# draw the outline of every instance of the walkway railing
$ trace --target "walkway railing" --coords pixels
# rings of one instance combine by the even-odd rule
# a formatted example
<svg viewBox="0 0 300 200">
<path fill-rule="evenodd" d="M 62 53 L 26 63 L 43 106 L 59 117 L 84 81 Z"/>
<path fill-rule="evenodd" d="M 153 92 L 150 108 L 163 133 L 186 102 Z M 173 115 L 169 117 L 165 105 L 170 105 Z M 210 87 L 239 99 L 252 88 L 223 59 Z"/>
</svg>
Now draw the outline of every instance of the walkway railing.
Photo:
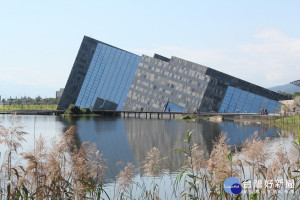
<svg viewBox="0 0 300 200">
<path fill-rule="evenodd" d="M 92 111 L 96 114 L 106 115 L 110 115 L 114 116 L 117 115 L 121 115 L 124 117 L 130 117 L 134 116 L 135 118 L 138 117 L 143 117 L 151 119 L 151 118 L 156 117 L 159 119 L 159 118 L 163 118 L 168 116 L 170 118 L 175 118 L 176 115 L 183 115 L 188 114 L 190 113 L 178 112 L 164 112 L 146 111 L 116 111 L 110 110 L 112 111 L 107 110 L 103 111 L 99 110 L 100 111 L 95 110 L 97 111 Z"/>
</svg>

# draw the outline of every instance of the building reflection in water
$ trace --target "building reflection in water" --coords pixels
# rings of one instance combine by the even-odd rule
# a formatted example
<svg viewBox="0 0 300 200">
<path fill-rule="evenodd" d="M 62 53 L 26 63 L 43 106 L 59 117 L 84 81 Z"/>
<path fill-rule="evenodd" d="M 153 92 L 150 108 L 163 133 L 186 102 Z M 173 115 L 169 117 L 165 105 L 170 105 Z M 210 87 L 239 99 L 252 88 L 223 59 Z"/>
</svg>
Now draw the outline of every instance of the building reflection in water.
<svg viewBox="0 0 300 200">
<path fill-rule="evenodd" d="M 95 117 L 91 118 L 75 118 L 72 120 L 65 121 L 67 126 L 73 125 L 77 125 L 77 134 L 78 144 L 87 141 L 91 143 L 95 143 L 105 159 L 107 160 L 108 171 L 105 178 L 112 179 L 119 173 L 119 169 L 115 166 L 117 162 L 121 161 L 125 163 L 130 162 L 137 166 L 140 171 L 148 152 L 154 147 L 158 147 L 164 157 L 168 157 L 165 161 L 166 167 L 172 172 L 176 172 L 184 163 L 186 159 L 182 153 L 174 152 L 175 149 L 187 149 L 185 142 L 187 130 L 194 130 L 192 138 L 192 143 L 200 144 L 200 149 L 204 151 L 204 155 L 208 158 L 213 145 L 213 141 L 215 141 L 222 131 L 225 133 L 228 139 L 227 141 L 229 145 L 235 145 L 239 146 L 257 130 L 262 137 L 273 137 L 277 130 L 259 125 L 243 125 L 235 124 L 231 122 L 213 123 L 205 121 L 200 121 L 196 123 L 192 123 L 181 121 L 165 119 L 122 118 L 113 118 Z"/>
<path fill-rule="evenodd" d="M 231 122 L 223 122 L 218 125 L 220 125 L 220 129 L 226 134 L 227 140 L 227 144 L 230 145 L 242 146 L 243 143 L 247 138 L 251 138 L 254 132 L 257 131 L 260 138 L 272 137 L 277 136 L 280 129 L 275 127 L 270 126 L 265 124 L 247 124 L 249 125 L 242 124 L 238 124 Z"/>
</svg>

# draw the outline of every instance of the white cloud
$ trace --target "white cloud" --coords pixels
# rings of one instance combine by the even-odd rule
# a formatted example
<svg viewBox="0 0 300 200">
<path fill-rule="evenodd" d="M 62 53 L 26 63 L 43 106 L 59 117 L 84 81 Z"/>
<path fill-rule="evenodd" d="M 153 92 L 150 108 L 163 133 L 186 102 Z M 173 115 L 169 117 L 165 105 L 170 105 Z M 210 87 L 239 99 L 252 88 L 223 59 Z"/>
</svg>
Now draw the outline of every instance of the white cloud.
<svg viewBox="0 0 300 200">
<path fill-rule="evenodd" d="M 300 65 L 300 38 L 295 38 L 286 36 L 281 32 L 277 30 L 273 29 L 267 29 L 262 31 L 254 36 L 258 43 L 253 44 L 241 45 L 239 49 L 244 52 L 249 56 L 249 58 L 254 60 L 255 62 L 253 63 L 255 68 L 264 72 L 266 80 L 264 84 L 267 84 L 267 81 L 276 85 L 276 83 L 287 83 L 295 79 L 299 79 Z"/>
<path fill-rule="evenodd" d="M 214 49 L 202 47 L 196 48 L 191 48 L 184 46 L 160 46 L 158 45 L 152 48 L 144 49 L 137 49 L 136 51 L 141 54 L 146 54 L 151 56 L 155 53 L 170 57 L 171 55 L 178 57 L 211 67 L 221 71 L 235 76 L 250 82 L 266 87 L 274 86 L 288 83 L 299 78 L 300 66 L 300 38 L 289 37 L 279 30 L 273 29 L 265 29 L 250 37 L 251 42 L 228 47 L 214 48 Z"/>
</svg>

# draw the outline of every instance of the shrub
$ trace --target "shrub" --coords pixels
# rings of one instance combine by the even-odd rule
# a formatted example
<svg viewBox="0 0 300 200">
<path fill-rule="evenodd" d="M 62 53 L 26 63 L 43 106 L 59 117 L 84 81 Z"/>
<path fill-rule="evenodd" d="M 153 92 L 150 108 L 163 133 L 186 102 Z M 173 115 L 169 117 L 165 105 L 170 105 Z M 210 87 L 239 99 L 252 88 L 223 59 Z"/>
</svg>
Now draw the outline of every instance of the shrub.
<svg viewBox="0 0 300 200">
<path fill-rule="evenodd" d="M 93 113 L 90 108 L 80 108 L 80 113 L 83 114 L 92 114 Z"/>
<path fill-rule="evenodd" d="M 79 107 L 72 104 L 68 107 L 68 108 L 64 114 L 93 114 L 93 113 L 90 108 L 79 108 Z"/>
<path fill-rule="evenodd" d="M 77 106 L 76 106 L 73 104 L 69 105 L 69 106 L 66 111 L 65 114 L 81 114 L 81 109 Z"/>
</svg>

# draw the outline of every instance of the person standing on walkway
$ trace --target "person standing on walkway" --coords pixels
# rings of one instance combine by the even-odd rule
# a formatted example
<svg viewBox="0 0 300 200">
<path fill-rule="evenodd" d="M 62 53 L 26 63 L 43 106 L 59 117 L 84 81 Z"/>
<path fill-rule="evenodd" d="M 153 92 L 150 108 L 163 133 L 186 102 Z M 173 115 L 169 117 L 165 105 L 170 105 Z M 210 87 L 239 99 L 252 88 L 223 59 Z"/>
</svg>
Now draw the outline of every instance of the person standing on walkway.
<svg viewBox="0 0 300 200">
<path fill-rule="evenodd" d="M 266 116 L 267 114 L 268 116 L 268 112 L 269 112 L 267 108 L 266 108 L 264 112 Z"/>
</svg>

